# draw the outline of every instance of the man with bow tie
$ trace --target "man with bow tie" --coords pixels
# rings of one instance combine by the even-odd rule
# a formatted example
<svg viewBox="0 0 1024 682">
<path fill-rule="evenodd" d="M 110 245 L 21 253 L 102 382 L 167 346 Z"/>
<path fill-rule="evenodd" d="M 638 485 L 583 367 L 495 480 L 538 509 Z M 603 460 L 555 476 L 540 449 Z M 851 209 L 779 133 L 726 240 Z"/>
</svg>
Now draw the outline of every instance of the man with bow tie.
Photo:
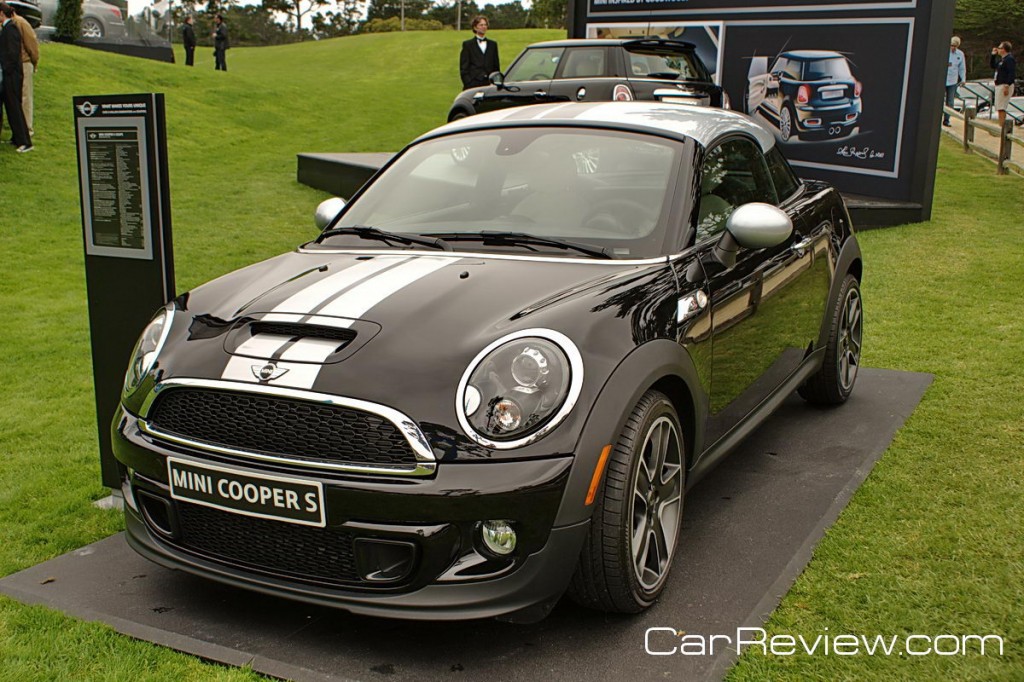
<svg viewBox="0 0 1024 682">
<path fill-rule="evenodd" d="M 474 33 L 474 37 L 463 42 L 460 57 L 460 73 L 464 88 L 490 85 L 489 74 L 496 71 L 500 71 L 500 66 L 497 43 L 485 37 L 488 27 L 488 20 L 483 16 L 477 16 L 473 18 L 471 26 Z"/>
</svg>

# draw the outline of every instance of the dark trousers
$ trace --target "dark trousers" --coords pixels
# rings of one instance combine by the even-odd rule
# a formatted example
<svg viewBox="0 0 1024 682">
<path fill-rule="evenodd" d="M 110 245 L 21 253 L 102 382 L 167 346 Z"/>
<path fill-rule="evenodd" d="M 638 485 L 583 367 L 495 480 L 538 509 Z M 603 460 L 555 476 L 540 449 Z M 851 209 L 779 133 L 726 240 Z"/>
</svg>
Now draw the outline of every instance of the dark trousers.
<svg viewBox="0 0 1024 682">
<path fill-rule="evenodd" d="M 215 70 L 221 70 L 226 71 L 226 50 L 220 49 L 215 49 L 214 53 L 215 61 Z"/>
<path fill-rule="evenodd" d="M 6 111 L 8 121 L 12 131 L 12 141 L 15 146 L 30 146 L 31 143 L 22 107 L 22 89 L 23 77 L 19 62 L 17 70 L 11 71 L 3 70 L 2 99 L 3 107 Z"/>
<path fill-rule="evenodd" d="M 185 66 L 194 66 L 194 58 L 195 48 L 194 46 L 190 47 L 186 46 L 185 48 Z"/>
<path fill-rule="evenodd" d="M 955 84 L 953 85 L 946 85 L 945 103 L 948 107 L 953 108 L 955 99 L 955 95 L 959 85 Z M 943 122 L 946 126 L 950 124 L 950 116 L 944 112 L 943 117 Z"/>
</svg>

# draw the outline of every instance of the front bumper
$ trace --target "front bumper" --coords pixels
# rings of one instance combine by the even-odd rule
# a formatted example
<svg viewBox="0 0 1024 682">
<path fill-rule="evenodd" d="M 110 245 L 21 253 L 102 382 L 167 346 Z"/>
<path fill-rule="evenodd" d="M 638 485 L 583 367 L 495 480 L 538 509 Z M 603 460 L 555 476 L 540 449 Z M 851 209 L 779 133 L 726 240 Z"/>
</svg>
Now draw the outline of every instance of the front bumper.
<svg viewBox="0 0 1024 682">
<path fill-rule="evenodd" d="M 573 459 L 567 456 L 511 462 L 455 463 L 440 465 L 433 477 L 413 480 L 306 471 L 233 460 L 230 456 L 192 450 L 145 434 L 131 415 L 120 414 L 113 427 L 114 452 L 124 469 L 127 537 L 135 551 L 159 564 L 261 592 L 370 615 L 415 619 L 464 619 L 535 613 L 526 620 L 542 616 L 564 591 L 572 574 L 589 523 L 553 528 Z M 169 456 L 237 468 L 241 471 L 306 478 L 323 483 L 326 528 L 308 528 L 277 520 L 255 519 L 182 501 L 170 496 L 166 461 Z M 508 558 L 491 555 L 480 540 L 479 523 L 491 519 L 512 520 L 518 535 L 517 549 Z"/>
</svg>

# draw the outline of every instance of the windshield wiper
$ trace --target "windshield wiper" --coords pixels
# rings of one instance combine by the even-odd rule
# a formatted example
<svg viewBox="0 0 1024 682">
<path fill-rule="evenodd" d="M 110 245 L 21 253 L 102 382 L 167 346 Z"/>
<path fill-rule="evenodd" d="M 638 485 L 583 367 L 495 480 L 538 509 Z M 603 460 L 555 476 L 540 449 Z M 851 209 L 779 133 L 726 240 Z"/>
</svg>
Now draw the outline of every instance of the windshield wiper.
<svg viewBox="0 0 1024 682">
<path fill-rule="evenodd" d="M 453 251 L 452 246 L 440 238 L 388 232 L 369 226 L 348 226 L 331 228 L 321 233 L 315 243 L 320 243 L 324 238 L 337 235 L 354 235 L 364 239 L 372 239 L 387 242 L 395 242 L 408 245 L 415 244 L 422 245 L 447 251 Z"/>
<path fill-rule="evenodd" d="M 521 232 L 501 231 L 480 231 L 461 233 L 434 233 L 430 234 L 445 241 L 480 241 L 485 244 L 530 245 L 554 247 L 565 250 L 574 250 L 596 258 L 612 259 L 613 257 L 605 248 L 558 238 L 544 237 Z"/>
</svg>

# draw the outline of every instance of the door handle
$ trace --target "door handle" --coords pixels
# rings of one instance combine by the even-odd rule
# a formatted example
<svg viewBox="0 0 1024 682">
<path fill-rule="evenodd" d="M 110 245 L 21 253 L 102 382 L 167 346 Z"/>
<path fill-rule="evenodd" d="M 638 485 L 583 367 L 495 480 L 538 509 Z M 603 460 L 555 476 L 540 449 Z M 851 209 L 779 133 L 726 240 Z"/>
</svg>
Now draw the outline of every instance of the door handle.
<svg viewBox="0 0 1024 682">
<path fill-rule="evenodd" d="M 536 90 L 534 94 L 535 97 L 543 97 L 547 95 L 546 91 L 542 90 Z"/>
<path fill-rule="evenodd" d="M 800 257 L 803 257 L 806 253 L 807 249 L 811 247 L 816 240 L 812 237 L 807 237 L 798 242 L 791 247 L 791 250 Z"/>
</svg>

